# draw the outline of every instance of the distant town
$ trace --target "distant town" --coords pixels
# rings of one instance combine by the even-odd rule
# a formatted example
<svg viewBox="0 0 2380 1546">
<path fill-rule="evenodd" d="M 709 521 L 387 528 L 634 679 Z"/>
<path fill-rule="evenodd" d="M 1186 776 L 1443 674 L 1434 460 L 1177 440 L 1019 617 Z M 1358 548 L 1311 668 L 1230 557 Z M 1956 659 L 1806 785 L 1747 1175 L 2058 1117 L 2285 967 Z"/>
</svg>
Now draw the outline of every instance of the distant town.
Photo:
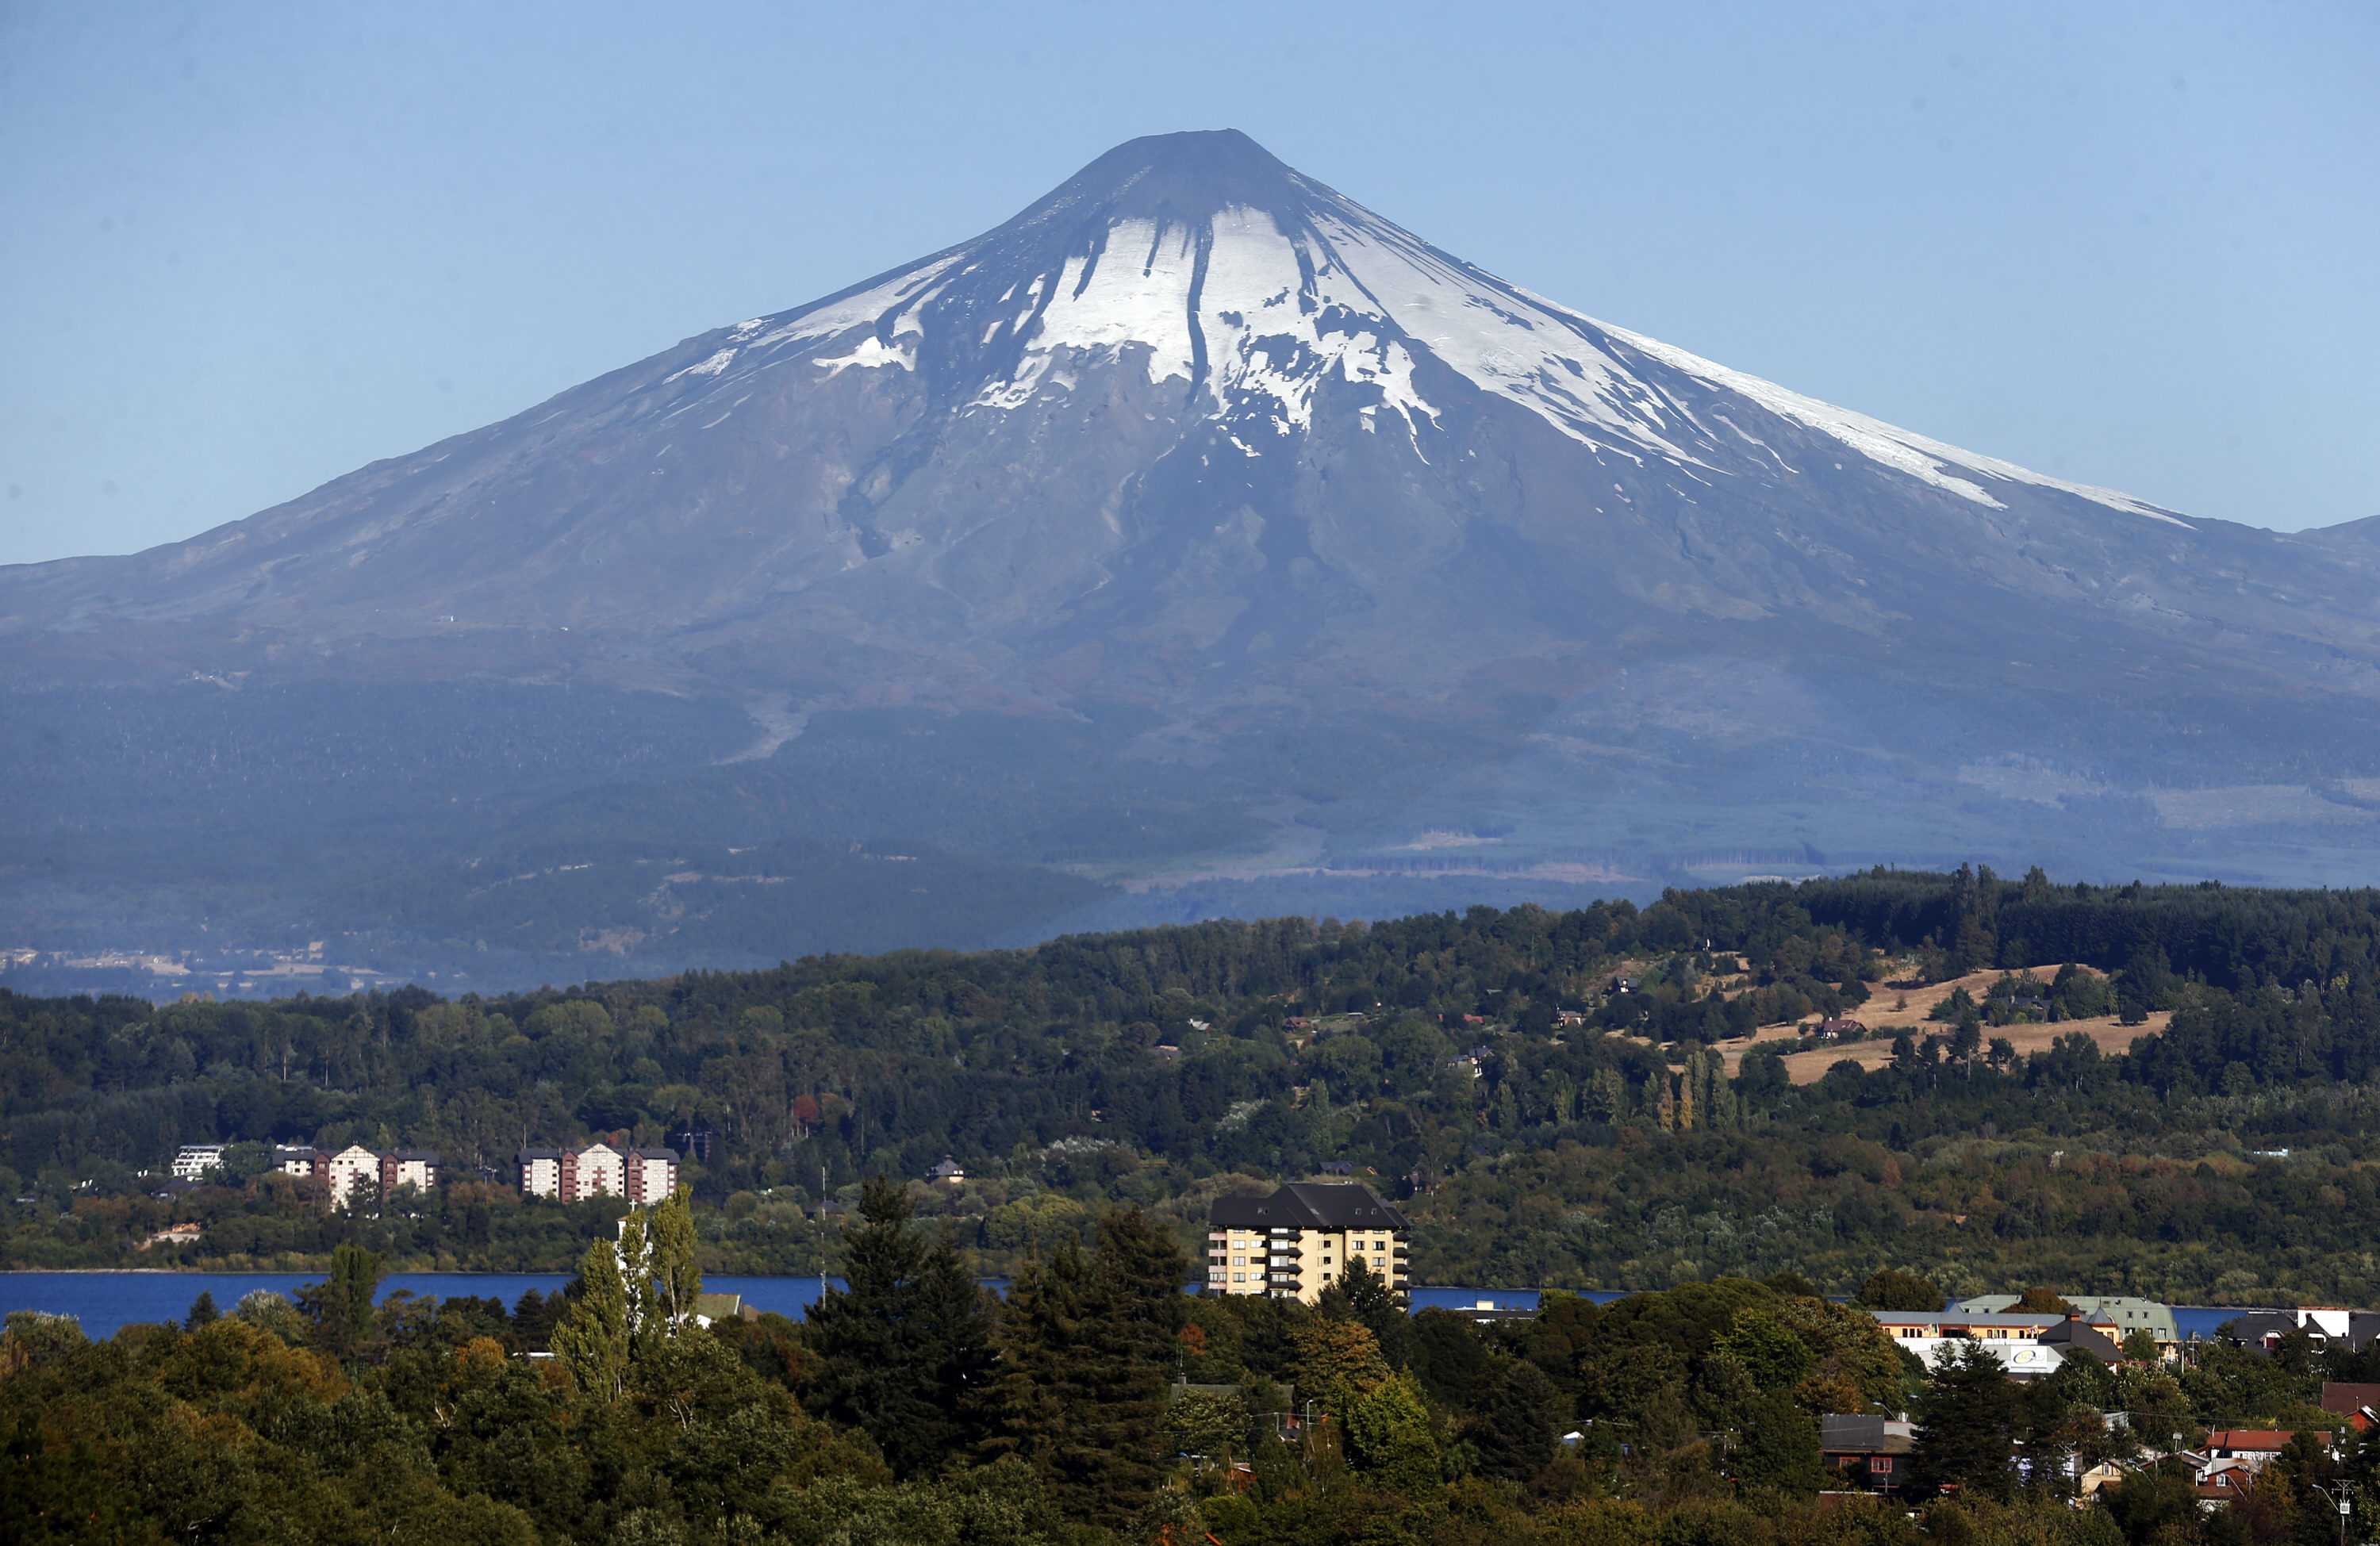
<svg viewBox="0 0 2380 1546">
<path fill-rule="evenodd" d="M 177 997 L 282 996 L 304 992 L 337 996 L 395 986 L 419 975 L 435 981 L 436 972 L 399 973 L 342 959 L 330 941 L 317 939 L 297 948 L 223 951 L 156 951 L 129 948 L 86 950 L 48 950 L 28 946 L 0 947 L 0 984 L 21 992 L 115 992 L 158 999 Z"/>
</svg>

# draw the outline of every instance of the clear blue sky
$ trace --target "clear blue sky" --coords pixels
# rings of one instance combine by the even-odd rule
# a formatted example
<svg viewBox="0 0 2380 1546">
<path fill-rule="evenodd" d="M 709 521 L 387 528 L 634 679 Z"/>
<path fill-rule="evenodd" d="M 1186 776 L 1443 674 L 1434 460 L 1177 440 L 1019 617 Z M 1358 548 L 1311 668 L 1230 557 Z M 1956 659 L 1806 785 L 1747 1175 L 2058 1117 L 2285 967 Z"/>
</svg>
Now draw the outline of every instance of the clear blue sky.
<svg viewBox="0 0 2380 1546">
<path fill-rule="evenodd" d="M 798 303 L 998 223 L 1117 140 L 1172 128 L 1238 127 L 1308 173 L 1463 256 L 1587 312 L 1955 443 L 2204 514 L 2289 529 L 2380 513 L 2380 11 L 2372 4 L 682 4 L 6 3 L 0 35 L 0 562 L 139 549 L 254 512 L 362 464 L 485 423 L 706 328 Z"/>
</svg>

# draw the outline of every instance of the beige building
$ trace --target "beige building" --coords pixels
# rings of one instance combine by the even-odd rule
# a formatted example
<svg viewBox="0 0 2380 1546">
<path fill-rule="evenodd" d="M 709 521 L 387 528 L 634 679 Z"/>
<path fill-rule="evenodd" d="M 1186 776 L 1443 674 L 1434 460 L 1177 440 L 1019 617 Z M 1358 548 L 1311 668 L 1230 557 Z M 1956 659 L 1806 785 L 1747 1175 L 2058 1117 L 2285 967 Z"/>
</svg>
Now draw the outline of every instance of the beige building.
<svg viewBox="0 0 2380 1546">
<path fill-rule="evenodd" d="M 331 1157 L 323 1172 L 327 1174 L 331 1206 L 346 1206 L 358 1183 L 364 1185 L 377 1196 L 382 1176 L 382 1157 L 379 1153 L 358 1144 L 352 1145 Z"/>
<path fill-rule="evenodd" d="M 633 1202 L 654 1203 L 667 1200 L 675 1191 L 678 1171 L 677 1157 L 674 1150 L 656 1149 L 630 1149 L 623 1158 L 625 1197 Z"/>
<path fill-rule="evenodd" d="M 1350 1183 L 1302 1183 L 1286 1186 L 1266 1198 L 1231 1197 L 1218 1199 L 1210 1214 L 1206 1291 L 1216 1294 L 1266 1294 L 1314 1303 L 1359 1260 L 1400 1295 L 1409 1288 L 1410 1225 L 1403 1215 L 1361 1185 Z"/>
<path fill-rule="evenodd" d="M 420 1150 L 398 1150 L 382 1154 L 381 1186 L 382 1196 L 392 1195 L 400 1188 L 409 1186 L 424 1195 L 435 1189 L 439 1157 L 434 1152 Z"/>
<path fill-rule="evenodd" d="M 517 1156 L 522 1194 L 569 1202 L 600 1196 L 617 1196 L 637 1203 L 658 1202 L 673 1195 L 679 1180 L 679 1155 L 668 1148 L 618 1149 L 599 1141 L 578 1151 L 527 1147 Z"/>
<path fill-rule="evenodd" d="M 581 1198 L 625 1195 L 625 1166 L 623 1153 L 605 1143 L 596 1142 L 578 1152 L 576 1167 L 577 1195 Z"/>
</svg>

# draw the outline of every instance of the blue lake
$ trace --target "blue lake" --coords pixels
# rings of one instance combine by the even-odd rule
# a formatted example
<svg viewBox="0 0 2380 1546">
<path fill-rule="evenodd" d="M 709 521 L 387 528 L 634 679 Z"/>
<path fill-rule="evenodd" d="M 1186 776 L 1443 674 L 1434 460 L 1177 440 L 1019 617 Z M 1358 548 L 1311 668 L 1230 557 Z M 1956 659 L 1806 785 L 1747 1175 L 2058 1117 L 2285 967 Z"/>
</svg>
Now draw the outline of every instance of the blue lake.
<svg viewBox="0 0 2380 1546">
<path fill-rule="evenodd" d="M 212 1293 L 219 1310 L 227 1313 L 244 1295 L 261 1288 L 288 1296 L 301 1284 L 320 1280 L 322 1274 L 209 1274 L 73 1272 L 0 1273 L 0 1311 L 26 1310 L 77 1316 L 88 1335 L 105 1338 L 125 1323 L 181 1321 L 200 1291 Z M 382 1281 L 381 1298 L 400 1290 L 425 1297 L 495 1297 L 511 1306 L 528 1288 L 551 1294 L 571 1280 L 564 1274 L 396 1274 Z M 747 1306 L 799 1319 L 821 1293 L 819 1277 L 721 1275 L 705 1278 L 708 1291 L 740 1294 Z M 1490 1306 L 1534 1310 L 1542 1297 L 1537 1290 L 1423 1287 L 1411 1291 L 1413 1308 Z M 1616 1292 L 1597 1291 L 1587 1296 L 1601 1301 L 1620 1297 Z"/>
<path fill-rule="evenodd" d="M 75 1272 L 0 1272 L 0 1311 L 29 1310 L 76 1316 L 93 1337 L 106 1337 L 126 1323 L 181 1321 L 200 1291 L 212 1292 L 219 1310 L 227 1313 L 242 1296 L 261 1288 L 288 1295 L 300 1284 L 320 1279 L 321 1274 L 207 1274 Z M 528 1289 L 553 1293 L 571 1279 L 564 1274 L 397 1274 L 382 1281 L 381 1298 L 400 1290 L 429 1297 L 496 1297 L 509 1307 Z M 738 1294 L 753 1308 L 799 1319 L 821 1293 L 820 1277 L 721 1275 L 706 1278 L 706 1290 Z M 1539 1290 L 1428 1286 L 1412 1289 L 1411 1307 L 1534 1309 L 1543 1298 Z M 2174 1312 L 2182 1335 L 2212 1335 L 2218 1325 L 2242 1312 L 2237 1308 L 2177 1306 Z M 1582 1297 L 1603 1303 L 1623 1297 L 1619 1290 L 1586 1290 Z"/>
<path fill-rule="evenodd" d="M 288 1296 L 301 1284 L 322 1280 L 322 1274 L 234 1274 L 23 1272 L 0 1274 L 0 1311 L 28 1310 L 77 1316 L 89 1335 L 103 1338 L 127 1323 L 181 1321 L 200 1291 L 211 1292 L 220 1311 L 228 1313 L 241 1297 L 261 1288 Z M 401 1290 L 430 1297 L 496 1297 L 509 1307 L 528 1288 L 551 1294 L 572 1280 L 567 1274 L 396 1274 L 382 1281 L 379 1297 Z M 705 1282 L 710 1291 L 741 1293 L 755 1307 L 797 1316 L 819 1297 L 819 1278 L 721 1276 Z"/>
</svg>

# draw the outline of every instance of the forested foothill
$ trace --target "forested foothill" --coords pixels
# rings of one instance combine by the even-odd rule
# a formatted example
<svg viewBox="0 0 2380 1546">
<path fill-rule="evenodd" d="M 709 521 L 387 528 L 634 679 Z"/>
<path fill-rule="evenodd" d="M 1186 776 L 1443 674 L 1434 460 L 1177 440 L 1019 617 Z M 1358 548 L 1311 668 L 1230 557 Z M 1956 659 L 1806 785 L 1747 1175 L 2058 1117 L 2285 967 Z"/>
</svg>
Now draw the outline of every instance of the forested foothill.
<svg viewBox="0 0 2380 1546">
<path fill-rule="evenodd" d="M 1062 938 L 1026 950 L 813 958 L 772 969 L 443 1000 L 422 991 L 255 1004 L 0 997 L 0 1172 L 9 1266 L 324 1267 L 339 1245 L 367 1248 L 398 1268 L 566 1269 L 625 1205 L 521 1201 L 510 1164 L 517 1146 L 620 1133 L 640 1144 L 711 1134 L 687 1164 L 710 1272 L 819 1272 L 864 1175 L 916 1178 L 948 1154 L 968 1173 L 921 1200 L 978 1274 L 1002 1276 L 1090 1231 L 1109 1206 L 1138 1206 L 1188 1246 L 1219 1192 L 1264 1188 L 1340 1161 L 1413 1216 L 1417 1282 L 1637 1289 L 1791 1271 L 1837 1294 L 1886 1265 L 1917 1271 L 1959 1295 L 2034 1281 L 2173 1301 L 2370 1303 L 2379 1298 L 2380 893 L 2057 884 L 1961 870 L 1670 892 L 1655 904 L 1427 915 L 1369 924 L 1290 918 Z M 327 1214 L 298 1181 L 265 1173 L 271 1141 L 430 1147 L 445 1158 L 438 1191 Z M 1793 1029 L 1844 1016 L 1886 1065 L 1791 1084 L 1778 1055 L 1813 1041 Z M 2168 1028 L 2112 1055 L 2080 1034 L 2006 1057 L 2007 1024 L 2073 1019 L 2110 1030 L 2171 1015 Z M 220 1182 L 160 1199 L 155 1176 L 178 1142 L 230 1141 Z M 1928 1019 L 1893 1010 L 1902 984 L 1990 973 Z M 180 1221 L 204 1226 L 195 1243 L 143 1243 Z"/>
<path fill-rule="evenodd" d="M 2076 1353 L 2047 1378 L 2020 1386 L 1980 1344 L 1926 1373 L 1860 1305 L 1833 1302 L 1793 1275 L 1706 1280 L 1600 1305 L 1554 1293 L 1533 1317 L 1485 1323 L 1438 1308 L 1413 1316 L 1360 1264 L 1311 1307 L 1293 1299 L 1183 1294 L 1188 1257 L 1143 1209 L 1107 1209 L 1084 1243 L 1067 1238 L 1028 1262 L 1003 1298 L 973 1282 L 950 1231 L 913 1214 L 917 1184 L 868 1180 L 836 1255 L 844 1280 L 805 1323 L 733 1314 L 702 1293 L 695 1219 L 682 1193 L 589 1246 L 567 1291 L 521 1300 L 374 1298 L 382 1260 L 351 1244 L 293 1301 L 261 1290 L 226 1310 L 202 1295 L 181 1324 L 131 1325 L 95 1346 L 67 1319 L 16 1312 L 0 1336 L 0 1536 L 12 1542 L 108 1542 L 796 1543 L 802 1546 L 2327 1546 L 2331 1499 L 2380 1481 L 2380 1430 L 2318 1443 L 2320 1382 L 2380 1378 L 2380 1347 L 2348 1355 L 2297 1334 L 2274 1351 L 2197 1346 L 2186 1368 Z M 2299 1428 L 2301 1433 L 2233 1502 L 2204 1514 L 2180 1451 L 2217 1426 Z M 1905 1469 L 1884 1475 L 1827 1462 L 1829 1416 L 1911 1414 Z M 1888 1271 L 1861 1286 L 1864 1298 L 1940 1300 L 1939 1286 Z"/>
</svg>

